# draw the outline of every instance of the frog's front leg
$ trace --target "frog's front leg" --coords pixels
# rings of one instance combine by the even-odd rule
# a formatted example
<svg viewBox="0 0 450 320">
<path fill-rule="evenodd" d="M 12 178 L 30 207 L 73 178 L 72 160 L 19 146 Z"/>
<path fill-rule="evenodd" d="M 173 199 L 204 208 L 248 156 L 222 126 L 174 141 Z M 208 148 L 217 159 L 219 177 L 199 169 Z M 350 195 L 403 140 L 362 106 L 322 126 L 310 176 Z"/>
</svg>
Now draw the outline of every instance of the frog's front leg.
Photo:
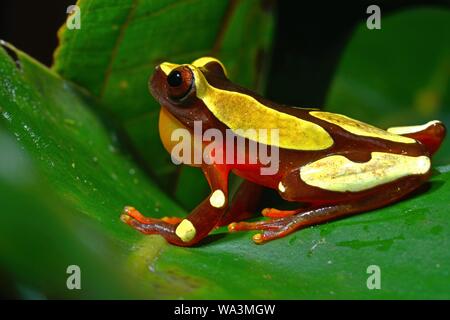
<svg viewBox="0 0 450 320">
<path fill-rule="evenodd" d="M 169 242 L 181 246 L 191 246 L 198 242 L 208 235 L 211 230 L 218 224 L 228 207 L 228 177 L 229 169 L 223 165 L 205 165 L 202 168 L 211 188 L 211 194 L 184 219 L 178 221 L 172 218 L 155 219 L 142 216 L 138 211 L 128 206 L 128 211 L 123 213 L 121 219 L 126 223 L 144 234 L 158 234 L 164 237 Z"/>
</svg>

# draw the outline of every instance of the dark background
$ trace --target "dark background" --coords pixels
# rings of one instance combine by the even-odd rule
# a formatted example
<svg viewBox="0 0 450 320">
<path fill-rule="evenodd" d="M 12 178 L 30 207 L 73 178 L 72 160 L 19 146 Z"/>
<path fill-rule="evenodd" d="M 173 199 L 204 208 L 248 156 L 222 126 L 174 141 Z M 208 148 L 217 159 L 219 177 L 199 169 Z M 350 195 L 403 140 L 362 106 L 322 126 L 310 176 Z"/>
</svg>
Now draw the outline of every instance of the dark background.
<svg viewBox="0 0 450 320">
<path fill-rule="evenodd" d="M 373 1 L 321 1 L 310 2 L 281 0 L 277 1 L 263 0 L 271 7 L 275 1 L 277 16 L 277 25 L 271 66 L 266 94 L 268 98 L 293 105 L 323 105 L 325 96 L 341 52 L 354 27 L 367 19 L 366 8 L 372 4 L 380 5 L 382 17 L 393 11 L 420 5 L 435 5 L 444 6 L 450 4 L 449 0 L 409 0 Z M 0 5 L 0 39 L 6 40 L 46 65 L 50 66 L 52 62 L 52 54 L 58 43 L 56 32 L 65 21 L 67 7 L 76 2 L 67 0 L 29 1 L 20 0 L 16 1 L 2 1 Z M 291 92 L 299 93 L 292 96 Z"/>
</svg>

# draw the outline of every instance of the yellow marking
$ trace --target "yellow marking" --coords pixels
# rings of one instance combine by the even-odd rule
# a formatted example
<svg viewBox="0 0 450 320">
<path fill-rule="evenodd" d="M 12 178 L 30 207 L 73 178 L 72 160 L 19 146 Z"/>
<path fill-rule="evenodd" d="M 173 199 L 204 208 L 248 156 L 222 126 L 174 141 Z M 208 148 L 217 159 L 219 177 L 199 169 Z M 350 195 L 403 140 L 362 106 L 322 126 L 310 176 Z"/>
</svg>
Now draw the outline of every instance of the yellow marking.
<svg viewBox="0 0 450 320">
<path fill-rule="evenodd" d="M 163 64 L 162 62 L 159 66 L 166 76 L 168 76 L 172 70 L 176 68 L 181 65 L 165 62 Z"/>
<path fill-rule="evenodd" d="M 224 72 L 227 77 L 227 72 L 225 67 L 222 62 L 215 58 L 211 57 L 202 57 L 200 58 L 195 60 L 191 65 L 198 68 L 202 68 L 203 67 L 207 64 L 211 62 L 215 62 L 219 63 L 224 71 Z M 166 76 L 169 75 L 172 70 L 182 65 L 166 62 L 164 62 L 159 65 L 161 69 L 165 74 Z"/>
<path fill-rule="evenodd" d="M 207 64 L 211 62 L 217 62 L 221 66 L 224 71 L 224 72 L 227 77 L 227 71 L 225 67 L 222 62 L 215 58 L 211 57 L 202 57 L 192 62 L 192 65 L 199 68 L 203 67 Z"/>
<path fill-rule="evenodd" d="M 425 156 L 414 157 L 397 154 L 378 152 L 372 152 L 372 158 L 367 162 L 361 163 L 353 162 L 347 158 L 341 155 L 335 155 L 329 156 L 304 166 L 300 170 L 300 177 L 306 184 L 327 190 L 341 192 L 356 192 L 369 189 L 395 180 L 406 176 L 413 175 L 424 174 L 430 170 L 430 159 Z"/>
<path fill-rule="evenodd" d="M 283 193 L 287 190 L 286 189 L 282 182 L 280 181 L 278 185 L 278 190 Z"/>
<path fill-rule="evenodd" d="M 419 111 L 423 115 L 431 115 L 437 113 L 439 106 L 443 105 L 442 103 L 443 97 L 442 93 L 446 91 L 439 92 L 438 90 L 428 87 L 430 88 L 424 88 L 418 91 L 414 99 L 414 105 L 415 109 Z M 446 70 L 443 67 L 442 70 Z"/>
<path fill-rule="evenodd" d="M 301 119 L 291 115 L 269 108 L 262 104 L 252 97 L 245 94 L 218 89 L 208 84 L 199 68 L 212 61 L 215 61 L 223 65 L 219 60 L 211 57 L 205 57 L 195 60 L 190 66 L 194 74 L 197 97 L 201 99 L 218 120 L 222 122 L 237 134 L 254 141 L 283 148 L 295 150 L 321 150 L 326 149 L 332 146 L 334 142 L 332 138 L 325 129 L 315 123 Z M 161 69 L 167 76 L 174 69 L 181 65 L 165 62 L 159 65 Z M 271 136 L 272 129 L 278 129 L 278 139 Z M 261 134 L 258 129 L 264 129 L 266 134 Z"/>
<path fill-rule="evenodd" d="M 126 80 L 122 80 L 119 82 L 119 86 L 121 90 L 122 89 L 124 90 L 128 88 L 129 86 L 128 82 Z"/>
<path fill-rule="evenodd" d="M 184 139 L 172 139 L 172 134 L 179 129 L 183 129 L 183 132 L 190 133 L 187 127 L 186 127 L 168 111 L 163 107 L 161 107 L 160 112 L 158 124 L 159 130 L 160 139 L 164 147 L 169 154 L 180 163 L 182 163 L 191 166 L 201 166 L 195 163 L 194 158 L 194 154 L 197 152 L 202 152 L 201 147 L 194 143 L 196 137 L 192 134 L 190 135 L 189 140 L 190 147 L 183 148 L 183 153 L 182 157 L 178 152 L 173 152 L 174 148 L 178 147 L 182 143 L 184 143 Z M 189 152 L 189 154 L 185 154 L 185 152 Z"/>
<path fill-rule="evenodd" d="M 192 66 L 192 70 L 194 74 L 197 97 L 202 100 L 215 117 L 230 128 L 234 133 L 254 141 L 283 148 L 297 150 L 321 150 L 326 149 L 333 145 L 334 141 L 325 129 L 316 124 L 276 110 L 267 107 L 249 95 L 219 89 L 209 85 L 200 70 Z M 278 129 L 278 141 L 270 136 L 273 129 Z M 263 129 L 266 134 L 260 134 L 259 129 Z"/>
<path fill-rule="evenodd" d="M 339 126 L 345 130 L 356 135 L 378 138 L 391 141 L 403 143 L 416 143 L 416 140 L 412 139 L 412 138 L 400 136 L 359 121 L 355 120 L 343 115 L 326 112 L 316 111 L 309 112 L 311 115 L 320 119 Z"/>
<path fill-rule="evenodd" d="M 411 126 L 407 126 L 393 127 L 387 129 L 387 131 L 391 133 L 400 135 L 405 134 L 409 134 L 419 132 L 425 130 L 431 126 L 437 124 L 441 123 L 440 121 L 436 120 L 434 120 L 422 125 Z"/>
<path fill-rule="evenodd" d="M 196 234 L 196 230 L 193 224 L 187 219 L 183 219 L 176 229 L 175 234 L 184 242 L 188 242 L 192 240 L 195 236 Z"/>
<path fill-rule="evenodd" d="M 258 233 L 254 235 L 253 236 L 252 238 L 254 242 L 258 244 L 261 243 L 262 243 L 263 240 L 262 235 L 261 233 Z"/>
<path fill-rule="evenodd" d="M 222 190 L 217 189 L 217 190 L 214 191 L 209 200 L 211 205 L 216 208 L 221 208 L 224 206 L 225 202 L 226 201 L 225 196 Z"/>
</svg>

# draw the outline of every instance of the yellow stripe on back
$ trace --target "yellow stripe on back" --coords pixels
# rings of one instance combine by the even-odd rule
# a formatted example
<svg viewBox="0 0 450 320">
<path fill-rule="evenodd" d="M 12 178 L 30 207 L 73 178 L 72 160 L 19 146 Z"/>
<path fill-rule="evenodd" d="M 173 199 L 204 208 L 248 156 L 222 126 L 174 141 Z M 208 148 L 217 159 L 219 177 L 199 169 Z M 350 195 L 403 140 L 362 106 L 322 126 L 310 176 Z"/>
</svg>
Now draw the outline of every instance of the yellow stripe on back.
<svg viewBox="0 0 450 320">
<path fill-rule="evenodd" d="M 336 125 L 349 132 L 353 134 L 362 136 L 378 138 L 395 142 L 406 143 L 416 143 L 416 140 L 411 138 L 398 135 L 375 127 L 365 123 L 348 117 L 343 115 L 327 112 L 317 111 L 313 111 L 309 113 L 315 117 L 325 121 Z"/>
<path fill-rule="evenodd" d="M 165 62 L 164 62 L 159 65 L 159 66 L 166 76 L 168 76 L 172 70 L 176 68 L 181 65 Z"/>
<path fill-rule="evenodd" d="M 440 124 L 441 122 L 437 120 L 434 120 L 422 125 L 411 126 L 407 126 L 393 127 L 387 129 L 388 132 L 395 134 L 410 134 L 415 133 L 426 130 L 427 129 L 431 126 L 436 124 Z"/>
<path fill-rule="evenodd" d="M 199 68 L 203 67 L 207 64 L 213 62 L 215 62 L 219 64 L 222 68 L 224 71 L 226 77 L 227 75 L 227 71 L 225 67 L 222 62 L 215 58 L 206 56 L 208 57 L 203 57 L 196 59 L 193 63 L 192 61 L 192 65 Z"/>
<path fill-rule="evenodd" d="M 267 107 L 252 97 L 245 94 L 219 89 L 209 85 L 200 72 L 193 70 L 195 74 L 197 97 L 203 101 L 208 109 L 213 113 L 216 118 L 227 126 L 234 132 L 251 140 L 262 143 L 275 145 L 282 148 L 297 150 L 322 150 L 328 148 L 333 145 L 334 141 L 327 131 L 317 124 L 296 117 Z M 266 139 L 258 135 L 258 129 L 279 129 L 279 142 L 271 141 L 270 136 Z M 252 133 L 252 129 L 256 130 L 256 134 Z"/>
</svg>

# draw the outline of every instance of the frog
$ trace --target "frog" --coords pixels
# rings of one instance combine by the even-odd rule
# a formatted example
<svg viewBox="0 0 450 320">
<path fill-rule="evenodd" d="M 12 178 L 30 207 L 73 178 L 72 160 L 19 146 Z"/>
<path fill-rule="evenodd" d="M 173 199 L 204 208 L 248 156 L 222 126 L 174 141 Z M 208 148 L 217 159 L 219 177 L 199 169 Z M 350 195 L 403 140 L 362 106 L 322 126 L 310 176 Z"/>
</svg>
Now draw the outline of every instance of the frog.
<svg viewBox="0 0 450 320">
<path fill-rule="evenodd" d="M 170 153 L 175 146 L 171 133 L 178 129 L 185 130 L 191 136 L 196 135 L 194 125 L 202 123 L 202 133 L 210 129 L 215 129 L 224 134 L 230 130 L 245 141 L 276 148 L 278 152 L 277 169 L 273 174 L 262 174 L 262 170 L 267 164 L 257 157 L 253 163 L 210 161 L 192 162 L 185 159 L 183 163 L 197 167 L 202 171 L 210 187 L 210 194 L 186 217 L 166 216 L 162 218 L 154 218 L 143 215 L 134 207 L 126 205 L 121 214 L 121 221 L 144 234 L 156 234 L 162 236 L 171 244 L 184 247 L 197 245 L 219 226 L 227 226 L 229 232 L 253 231 L 253 242 L 260 244 L 284 237 L 298 230 L 380 208 L 402 200 L 427 182 L 432 173 L 431 158 L 439 148 L 446 134 L 446 126 L 440 121 L 434 120 L 422 125 L 400 126 L 383 129 L 340 114 L 324 111 L 318 108 L 302 108 L 276 103 L 257 93 L 232 82 L 223 63 L 215 57 L 202 57 L 189 64 L 178 64 L 166 62 L 157 65 L 149 81 L 149 91 L 161 106 L 159 117 L 159 133 L 164 148 Z M 247 221 L 254 213 L 265 188 L 274 189 L 284 201 L 298 205 L 295 209 L 283 210 L 275 208 L 264 208 L 261 212 L 263 220 Z M 261 136 L 242 133 L 251 128 L 278 129 L 278 139 L 268 140 Z M 242 178 L 243 182 L 231 198 L 229 191 L 229 179 L 231 173 Z M 203 152 L 208 146 L 208 142 L 204 141 L 196 148 Z M 223 154 L 228 150 L 224 141 L 222 148 Z M 250 151 L 246 149 L 243 157 L 247 159 Z"/>
</svg>

